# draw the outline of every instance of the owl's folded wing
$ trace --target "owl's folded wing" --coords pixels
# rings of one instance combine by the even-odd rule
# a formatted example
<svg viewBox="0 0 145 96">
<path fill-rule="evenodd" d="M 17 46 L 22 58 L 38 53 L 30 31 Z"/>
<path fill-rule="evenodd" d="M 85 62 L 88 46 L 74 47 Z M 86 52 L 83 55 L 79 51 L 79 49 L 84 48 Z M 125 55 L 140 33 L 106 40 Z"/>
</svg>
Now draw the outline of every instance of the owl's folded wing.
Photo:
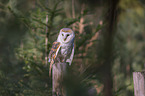
<svg viewBox="0 0 145 96">
<path fill-rule="evenodd" d="M 50 78 L 51 76 L 51 72 L 52 66 L 54 63 L 54 61 L 57 55 L 60 48 L 60 42 L 56 42 L 56 40 L 53 44 L 49 54 L 49 58 L 48 56 L 49 60 L 48 62 L 50 62 L 49 73 Z"/>
<path fill-rule="evenodd" d="M 54 61 L 56 57 L 60 48 L 60 42 L 56 42 L 56 40 L 53 44 L 48 57 L 49 59 L 48 63 L 49 61 L 50 63 L 53 59 Z"/>
</svg>

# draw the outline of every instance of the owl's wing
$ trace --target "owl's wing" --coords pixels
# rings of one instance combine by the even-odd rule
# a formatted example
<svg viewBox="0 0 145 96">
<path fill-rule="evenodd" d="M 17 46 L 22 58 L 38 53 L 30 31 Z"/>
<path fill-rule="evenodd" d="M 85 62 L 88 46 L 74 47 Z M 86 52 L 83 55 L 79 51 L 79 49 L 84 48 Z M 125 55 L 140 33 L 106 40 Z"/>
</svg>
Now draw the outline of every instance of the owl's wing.
<svg viewBox="0 0 145 96">
<path fill-rule="evenodd" d="M 60 42 L 57 42 L 55 41 L 52 46 L 50 53 L 49 54 L 49 58 L 48 56 L 50 64 L 49 71 L 49 76 L 51 76 L 51 72 L 52 66 L 54 63 L 55 58 L 56 58 L 60 48 Z"/>
<path fill-rule="evenodd" d="M 52 62 L 50 61 L 55 60 L 56 57 L 60 48 L 60 42 L 55 41 L 54 43 L 53 41 L 53 44 L 48 57 L 49 59 L 49 61 L 47 62 Z"/>
<path fill-rule="evenodd" d="M 65 61 L 69 63 L 70 66 L 71 64 L 73 59 L 74 53 L 74 43 L 73 46 L 72 51 L 70 57 L 70 58 Z"/>
</svg>

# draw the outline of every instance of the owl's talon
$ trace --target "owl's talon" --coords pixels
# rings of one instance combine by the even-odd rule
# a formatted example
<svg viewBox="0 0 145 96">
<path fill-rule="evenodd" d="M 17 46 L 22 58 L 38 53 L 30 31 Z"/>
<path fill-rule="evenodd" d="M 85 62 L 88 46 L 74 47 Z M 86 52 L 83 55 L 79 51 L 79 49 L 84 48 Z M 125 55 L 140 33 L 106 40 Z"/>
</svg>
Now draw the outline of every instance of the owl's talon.
<svg viewBox="0 0 145 96">
<path fill-rule="evenodd" d="M 60 64 L 61 63 L 60 58 L 57 58 L 57 60 Z"/>
<path fill-rule="evenodd" d="M 64 64 L 65 59 L 61 61 L 63 62 Z"/>
</svg>

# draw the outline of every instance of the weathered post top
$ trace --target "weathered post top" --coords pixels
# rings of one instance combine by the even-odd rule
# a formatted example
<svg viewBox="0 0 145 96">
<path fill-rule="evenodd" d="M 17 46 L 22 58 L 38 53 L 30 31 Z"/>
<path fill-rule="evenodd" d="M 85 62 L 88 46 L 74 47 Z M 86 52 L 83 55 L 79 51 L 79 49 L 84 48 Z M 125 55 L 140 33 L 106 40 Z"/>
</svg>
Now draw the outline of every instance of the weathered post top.
<svg viewBox="0 0 145 96">
<path fill-rule="evenodd" d="M 145 96 L 145 71 L 141 71 L 143 72 L 133 72 L 133 76 L 134 86 L 134 96 Z"/>
</svg>

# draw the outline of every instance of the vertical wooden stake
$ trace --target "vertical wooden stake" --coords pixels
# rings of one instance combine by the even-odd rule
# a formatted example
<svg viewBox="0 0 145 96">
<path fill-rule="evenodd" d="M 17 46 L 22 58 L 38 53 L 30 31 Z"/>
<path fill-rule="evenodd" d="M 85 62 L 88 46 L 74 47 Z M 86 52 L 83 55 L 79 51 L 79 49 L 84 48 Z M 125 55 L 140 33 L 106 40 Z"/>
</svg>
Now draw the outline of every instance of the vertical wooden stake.
<svg viewBox="0 0 145 96">
<path fill-rule="evenodd" d="M 63 81 L 64 77 L 65 76 L 67 72 L 66 73 L 67 65 L 66 63 L 55 63 L 54 65 L 53 63 L 52 72 L 52 93 L 53 95 L 51 96 L 66 96 L 66 90 L 63 85 Z"/>
<path fill-rule="evenodd" d="M 134 88 L 134 96 L 145 96 L 145 71 L 143 72 L 133 72 Z"/>
</svg>

